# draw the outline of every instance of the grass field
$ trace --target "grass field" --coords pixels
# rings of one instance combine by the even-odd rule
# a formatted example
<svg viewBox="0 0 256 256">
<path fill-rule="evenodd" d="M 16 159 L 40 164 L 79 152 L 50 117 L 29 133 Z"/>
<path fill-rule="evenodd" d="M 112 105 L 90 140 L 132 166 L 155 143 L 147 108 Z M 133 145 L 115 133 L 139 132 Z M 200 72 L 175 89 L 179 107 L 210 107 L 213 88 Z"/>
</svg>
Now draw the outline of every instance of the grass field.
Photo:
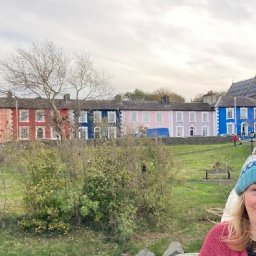
<svg viewBox="0 0 256 256">
<path fill-rule="evenodd" d="M 91 255 L 102 255 L 116 256 L 126 252 L 130 255 L 135 255 L 141 249 L 147 247 L 157 255 L 162 255 L 170 242 L 175 240 L 181 243 L 186 252 L 194 252 L 198 251 L 207 232 L 220 218 L 209 213 L 207 209 L 216 207 L 223 208 L 229 193 L 239 175 L 240 169 L 250 152 L 250 145 L 245 143 L 236 147 L 229 143 L 228 144 L 204 145 L 186 145 L 168 146 L 179 164 L 178 177 L 178 182 L 171 184 L 173 190 L 172 207 L 170 222 L 165 225 L 169 227 L 163 231 L 140 232 L 128 242 L 124 244 L 120 244 L 114 241 L 104 233 L 86 228 L 80 228 L 72 231 L 66 235 L 50 237 L 26 234 L 18 230 L 15 224 L 17 219 L 21 213 L 21 206 L 22 200 L 21 195 L 24 176 L 18 166 L 5 166 L 0 169 L 0 255 Z M 232 168 L 231 175 L 231 181 L 216 179 L 209 181 L 205 181 L 205 169 L 210 169 L 215 162 L 220 162 Z"/>
</svg>

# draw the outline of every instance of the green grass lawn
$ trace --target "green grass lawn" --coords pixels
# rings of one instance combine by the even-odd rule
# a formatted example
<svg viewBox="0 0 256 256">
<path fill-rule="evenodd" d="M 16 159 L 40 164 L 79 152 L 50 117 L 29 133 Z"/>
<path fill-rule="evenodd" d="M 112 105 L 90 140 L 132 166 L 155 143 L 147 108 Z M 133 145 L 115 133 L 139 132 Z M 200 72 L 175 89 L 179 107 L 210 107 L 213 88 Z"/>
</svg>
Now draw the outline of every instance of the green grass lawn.
<svg viewBox="0 0 256 256">
<path fill-rule="evenodd" d="M 236 147 L 231 143 L 227 144 L 205 145 L 182 145 L 168 146 L 178 163 L 178 182 L 171 184 L 173 192 L 172 197 L 170 222 L 165 225 L 169 227 L 162 231 L 148 232 L 144 231 L 136 234 L 130 241 L 124 244 L 120 244 L 114 241 L 104 233 L 86 228 L 75 229 L 66 235 L 51 237 L 28 234 L 22 232 L 17 229 L 15 223 L 15 217 L 22 213 L 21 203 L 22 199 L 21 195 L 24 188 L 22 184 L 23 174 L 17 170 L 14 166 L 10 167 L 3 166 L 0 171 L 0 255 L 91 255 L 117 256 L 124 252 L 134 255 L 141 249 L 147 247 L 157 255 L 162 255 L 170 242 L 175 240 L 181 243 L 186 252 L 195 252 L 199 250 L 205 235 L 214 224 L 220 221 L 220 217 L 210 214 L 206 209 L 213 208 L 223 208 L 230 191 L 235 183 L 243 164 L 250 152 L 250 145 L 245 143 Z M 232 168 L 231 177 L 230 181 L 215 179 L 212 181 L 205 181 L 205 169 L 211 168 L 216 161 L 223 163 Z"/>
</svg>

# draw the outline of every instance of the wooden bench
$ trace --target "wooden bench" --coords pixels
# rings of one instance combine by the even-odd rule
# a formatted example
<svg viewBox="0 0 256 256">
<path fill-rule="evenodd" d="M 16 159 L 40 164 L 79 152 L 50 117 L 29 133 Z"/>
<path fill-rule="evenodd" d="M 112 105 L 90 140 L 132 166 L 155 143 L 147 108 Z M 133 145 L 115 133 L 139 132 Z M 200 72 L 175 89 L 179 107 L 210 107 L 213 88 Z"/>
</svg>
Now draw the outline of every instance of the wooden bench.
<svg viewBox="0 0 256 256">
<path fill-rule="evenodd" d="M 228 178 L 226 179 L 230 179 L 231 175 L 230 172 L 230 168 L 218 162 L 217 162 L 213 165 L 213 169 L 208 170 L 207 168 L 205 171 L 205 179 L 207 180 L 209 179 L 209 175 L 215 176 L 224 175 Z"/>
</svg>

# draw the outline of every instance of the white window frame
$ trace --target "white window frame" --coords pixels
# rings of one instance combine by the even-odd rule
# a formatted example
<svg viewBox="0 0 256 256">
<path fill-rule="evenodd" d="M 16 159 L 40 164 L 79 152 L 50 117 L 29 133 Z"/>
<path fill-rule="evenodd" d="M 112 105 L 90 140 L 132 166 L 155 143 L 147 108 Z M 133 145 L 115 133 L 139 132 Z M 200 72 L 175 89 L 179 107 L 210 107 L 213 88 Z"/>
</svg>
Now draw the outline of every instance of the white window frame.
<svg viewBox="0 0 256 256">
<path fill-rule="evenodd" d="M 100 111 L 94 111 L 93 113 L 93 117 L 94 123 L 101 123 L 102 119 L 102 112 Z"/>
<path fill-rule="evenodd" d="M 137 112 L 136 111 L 132 111 L 131 110 L 130 115 L 131 122 L 137 122 Z"/>
<path fill-rule="evenodd" d="M 256 108 L 254 108 L 254 119 L 256 119 Z"/>
<path fill-rule="evenodd" d="M 45 139 L 45 127 L 36 127 L 35 133 L 36 139 L 41 140 L 41 139 Z M 38 138 L 38 129 L 42 129 L 42 138 Z"/>
<path fill-rule="evenodd" d="M 45 122 L 45 111 L 43 110 L 36 110 L 36 122 Z"/>
<path fill-rule="evenodd" d="M 80 128 L 79 126 L 79 139 L 84 139 L 88 140 L 88 127 L 81 126 Z"/>
<path fill-rule="evenodd" d="M 94 128 L 94 138 L 101 138 L 102 137 L 101 134 L 101 127 L 98 127 L 98 126 Z M 96 137 L 96 129 L 97 131 L 98 136 L 99 134 L 99 137 Z"/>
<path fill-rule="evenodd" d="M 226 108 L 226 119 L 234 119 L 234 108 Z"/>
<path fill-rule="evenodd" d="M 254 122 L 254 132 L 256 132 L 256 122 Z"/>
<path fill-rule="evenodd" d="M 176 126 L 176 137 L 184 137 L 184 126 Z M 181 133 L 180 135 L 178 131 L 179 131 L 180 128 L 181 129 Z"/>
<path fill-rule="evenodd" d="M 235 133 L 235 124 L 233 123 L 227 123 L 226 126 L 226 131 L 227 135 L 231 135 Z M 229 128 L 230 126 L 231 130 Z"/>
<path fill-rule="evenodd" d="M 149 123 L 150 121 L 150 112 L 146 111 L 148 112 L 142 112 L 142 121 L 145 123 Z"/>
<path fill-rule="evenodd" d="M 176 122 L 183 122 L 183 112 L 181 111 L 177 111 L 176 114 Z"/>
<path fill-rule="evenodd" d="M 157 112 L 156 113 L 156 122 L 161 123 L 163 122 L 163 113 L 159 111 Z"/>
<path fill-rule="evenodd" d="M 29 122 L 29 110 L 24 110 L 26 109 L 22 110 L 19 110 L 19 122 Z"/>
<path fill-rule="evenodd" d="M 108 127 L 108 138 L 116 138 L 116 127 Z M 113 133 L 113 137 L 112 135 Z"/>
<path fill-rule="evenodd" d="M 247 119 L 248 117 L 248 109 L 244 107 L 241 107 L 240 110 L 240 119 Z"/>
<path fill-rule="evenodd" d="M 202 118 L 202 122 L 208 122 L 209 120 L 209 113 L 207 112 L 202 112 L 202 116 L 201 114 Z"/>
<path fill-rule="evenodd" d="M 87 123 L 88 121 L 88 112 L 86 111 L 82 111 L 80 112 L 79 123 Z"/>
<path fill-rule="evenodd" d="M 193 112 L 189 112 L 189 122 L 196 122 L 196 114 L 193 110 Z"/>
<path fill-rule="evenodd" d="M 109 111 L 107 112 L 108 116 L 108 123 L 116 123 L 116 112 L 114 111 Z"/>
<path fill-rule="evenodd" d="M 29 127 L 25 126 L 20 126 L 19 129 L 19 139 L 22 140 L 28 140 L 29 138 Z M 23 137 L 25 131 L 28 131 L 26 132 L 27 136 Z"/>
</svg>

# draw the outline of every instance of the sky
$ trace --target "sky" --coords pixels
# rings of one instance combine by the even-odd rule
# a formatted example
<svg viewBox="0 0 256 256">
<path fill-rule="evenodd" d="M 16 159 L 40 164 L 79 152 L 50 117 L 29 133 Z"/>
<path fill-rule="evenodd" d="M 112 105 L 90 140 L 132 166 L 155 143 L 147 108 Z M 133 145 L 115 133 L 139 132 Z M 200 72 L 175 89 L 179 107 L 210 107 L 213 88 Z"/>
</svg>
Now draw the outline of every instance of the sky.
<svg viewBox="0 0 256 256">
<path fill-rule="evenodd" d="M 189 101 L 198 94 L 204 94 L 211 90 L 216 91 L 226 91 L 232 83 L 254 77 L 256 73 L 256 35 L 255 31 L 256 17 L 256 0 L 250 0 L 21 0 L 0 0 L 0 61 L 4 60 L 8 55 L 14 53 L 17 47 L 30 47 L 32 43 L 48 40 L 69 53 L 76 52 L 88 52 L 97 68 L 104 70 L 112 76 L 111 83 L 116 93 L 131 92 L 137 88 L 146 92 L 153 92 L 161 88 L 166 88 L 181 95 Z"/>
</svg>

